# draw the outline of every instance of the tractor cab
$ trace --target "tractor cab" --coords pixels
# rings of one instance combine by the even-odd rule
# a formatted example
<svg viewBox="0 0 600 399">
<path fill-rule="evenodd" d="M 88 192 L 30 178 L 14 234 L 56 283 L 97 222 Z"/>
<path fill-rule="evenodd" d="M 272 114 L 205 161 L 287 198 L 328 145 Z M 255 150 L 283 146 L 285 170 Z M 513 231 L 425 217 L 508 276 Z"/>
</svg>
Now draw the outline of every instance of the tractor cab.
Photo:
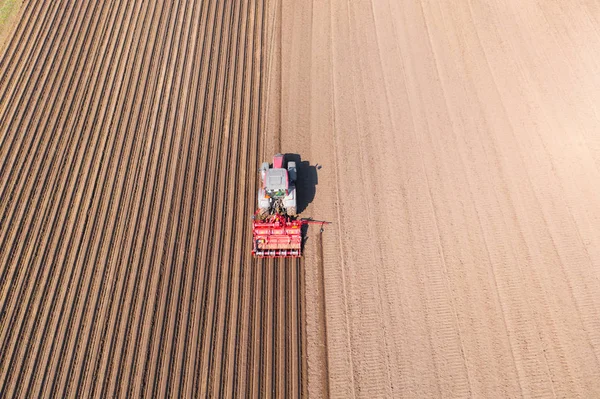
<svg viewBox="0 0 600 399">
<path fill-rule="evenodd" d="M 271 198 L 282 198 L 287 195 L 289 186 L 288 179 L 288 173 L 286 169 L 280 168 L 274 168 L 266 170 L 266 175 L 264 181 L 265 187 L 265 193 Z"/>
<path fill-rule="evenodd" d="M 283 154 L 275 154 L 272 165 L 265 161 L 261 166 L 260 171 L 262 186 L 259 190 L 258 195 L 258 204 L 261 215 L 284 214 L 291 216 L 296 216 L 296 194 L 295 190 L 296 170 L 295 162 L 291 161 L 285 163 Z"/>
</svg>

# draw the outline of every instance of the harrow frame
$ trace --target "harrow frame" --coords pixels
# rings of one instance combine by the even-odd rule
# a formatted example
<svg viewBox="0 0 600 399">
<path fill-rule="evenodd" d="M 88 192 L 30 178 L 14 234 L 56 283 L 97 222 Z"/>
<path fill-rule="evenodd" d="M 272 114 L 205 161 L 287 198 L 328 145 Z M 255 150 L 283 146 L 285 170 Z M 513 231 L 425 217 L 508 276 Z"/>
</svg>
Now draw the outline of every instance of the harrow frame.
<svg viewBox="0 0 600 399">
<path fill-rule="evenodd" d="M 252 253 L 255 258 L 298 258 L 302 256 L 303 243 L 304 239 L 302 229 L 303 226 L 310 224 L 319 224 L 322 226 L 330 222 L 316 221 L 309 219 L 298 219 L 282 214 L 272 214 L 267 216 L 263 219 L 259 219 L 260 209 L 254 214 L 252 223 L 253 233 L 253 244 Z"/>
</svg>

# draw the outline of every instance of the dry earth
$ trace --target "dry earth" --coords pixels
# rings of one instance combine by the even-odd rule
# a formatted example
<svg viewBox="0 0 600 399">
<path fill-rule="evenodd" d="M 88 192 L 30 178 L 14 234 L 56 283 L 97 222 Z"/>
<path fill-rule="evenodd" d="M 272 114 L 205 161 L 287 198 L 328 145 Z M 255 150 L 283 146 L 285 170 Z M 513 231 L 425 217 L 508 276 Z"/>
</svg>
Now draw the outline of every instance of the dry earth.
<svg viewBox="0 0 600 399">
<path fill-rule="evenodd" d="M 305 387 L 301 304 L 302 280 L 300 261 L 254 262 L 250 254 L 250 217 L 254 211 L 264 118 L 266 39 L 267 1 L 51 1 L 25 1 L 23 14 L 0 60 L 0 397 L 164 397 L 249 396 L 299 397 Z"/>
<path fill-rule="evenodd" d="M 22 0 L 0 0 L 0 53 L 4 48 L 6 41 L 7 37 L 9 37 L 12 31 L 15 24 L 19 19 L 20 12 L 22 8 Z"/>
<path fill-rule="evenodd" d="M 600 135 L 599 100 L 600 6 L 591 1 L 558 2 L 503 0 L 446 2 L 373 0 L 341 1 L 68 1 L 28 1 L 0 59 L 0 397 L 226 396 L 319 397 L 600 397 Z M 257 164 L 277 151 L 299 154 L 305 162 L 305 200 L 311 201 L 303 215 L 334 222 L 323 233 L 311 226 L 304 262 L 251 262 L 248 217 L 254 208 Z"/>
<path fill-rule="evenodd" d="M 321 237 L 309 239 L 305 266 L 309 393 L 314 397 L 469 397 L 600 397 L 600 57 L 600 5 L 593 1 L 470 0 L 442 2 L 410 0 L 306 1 L 280 0 L 281 23 L 272 40 L 282 59 L 270 76 L 280 87 L 270 91 L 267 154 L 279 148 L 319 165 L 316 195 L 305 214 L 335 222 Z"/>
</svg>

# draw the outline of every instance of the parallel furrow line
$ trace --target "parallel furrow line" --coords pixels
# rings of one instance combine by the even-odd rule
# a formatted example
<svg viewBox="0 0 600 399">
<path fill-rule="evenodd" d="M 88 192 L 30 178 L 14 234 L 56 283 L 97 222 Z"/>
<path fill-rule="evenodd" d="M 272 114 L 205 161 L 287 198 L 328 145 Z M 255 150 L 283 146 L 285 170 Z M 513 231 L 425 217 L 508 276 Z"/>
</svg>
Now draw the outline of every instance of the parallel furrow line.
<svg viewBox="0 0 600 399">
<path fill-rule="evenodd" d="M 58 297 L 62 283 L 67 267 L 63 261 L 61 268 L 51 302 L 50 309 L 48 310 L 49 315 L 46 319 L 45 325 L 42 334 L 43 337 L 48 336 L 50 325 L 54 318 L 54 311 L 58 302 Z M 121 63 L 122 56 L 125 46 L 121 45 L 120 47 L 114 45 L 110 59 L 113 59 L 118 48 L 117 62 L 115 63 L 118 65 L 117 69 L 122 68 L 124 64 Z M 102 90 L 100 90 L 100 98 L 103 98 L 101 93 L 106 93 L 106 89 L 110 91 L 115 90 L 117 91 L 121 89 L 110 84 L 114 81 L 114 74 L 112 79 L 104 79 Z M 92 125 L 92 126 L 96 126 L 96 121 L 100 110 L 104 111 L 100 121 L 97 125 L 103 125 L 106 114 L 107 107 L 103 108 L 98 104 Z M 50 254 L 51 242 L 47 242 L 44 247 L 42 257 L 40 262 L 45 265 Z M 125 26 L 129 26 L 131 20 L 132 14 L 129 12 L 129 18 L 126 24 L 119 24 L 117 21 L 114 26 L 119 26 L 119 31 L 116 36 L 120 38 Z M 36 356 L 35 364 L 39 364 L 42 361 L 38 358 L 45 352 L 43 350 L 47 341 L 43 340 Z M 67 190 L 63 190 L 61 194 L 56 212 L 60 209 L 64 209 L 61 204 L 63 204 L 66 197 L 65 196 L 70 192 Z M 85 192 L 88 186 L 87 183 L 89 181 L 92 170 L 92 168 L 88 168 L 83 185 Z M 52 220 L 52 225 L 49 230 L 51 232 L 56 230 L 59 224 L 56 213 Z M 76 269 L 71 266 L 71 271 L 67 286 L 67 287 L 71 287 L 71 283 Z M 59 315 L 59 319 L 56 325 L 56 329 L 60 325 L 60 321 L 64 313 L 65 301 L 64 301 Z M 68 206 L 65 208 L 69 210 L 73 208 L 74 193 L 71 191 L 71 195 Z M 96 159 L 96 155 L 99 148 L 99 144 L 98 142 L 93 146 L 94 152 L 90 159 Z M 59 237 L 65 236 L 66 232 L 66 224 L 63 223 Z M 52 342 L 52 349 L 57 341 L 57 336 L 60 335 L 54 332 Z M 51 265 L 55 265 L 59 262 L 56 262 L 57 251 L 52 258 Z M 44 379 L 43 386 L 48 373 L 43 373 Z M 82 167 L 80 164 L 78 176 L 80 176 Z M 36 247 L 36 254 L 42 246 Z M 28 391 L 33 388 L 31 385 L 28 390 Z M 68 290 L 65 294 L 63 295 L 68 295 Z M 35 259 L 37 255 L 33 255 Z M 47 363 L 46 370 L 49 364 Z M 79 216 L 79 209 L 77 213 Z M 92 136 L 93 132 L 89 135 Z"/>
<path fill-rule="evenodd" d="M 54 396 L 59 385 L 58 376 L 61 372 L 63 366 L 66 347 L 69 342 L 69 338 L 71 333 L 75 315 L 78 309 L 79 298 L 89 264 L 84 263 L 84 267 L 78 271 L 80 274 L 78 279 L 76 288 L 71 291 L 71 280 L 68 284 L 69 290 L 63 301 L 62 307 L 71 305 L 68 312 L 63 311 L 59 314 L 61 318 L 68 313 L 68 320 L 66 324 L 59 323 L 57 326 L 60 330 L 55 333 L 62 338 L 61 348 L 59 356 L 55 357 L 48 363 L 48 367 L 52 367 L 56 371 L 48 373 L 53 375 L 52 380 L 51 392 Z M 76 234 L 71 234 L 68 239 L 67 246 L 63 252 L 62 248 L 62 244 L 55 249 L 52 262 L 64 262 L 68 260 L 60 260 L 63 256 L 68 258 L 70 255 L 74 255 L 77 260 L 83 247 L 79 244 L 75 253 L 71 251 L 75 242 L 75 238 Z M 109 167 L 112 162 L 115 151 L 115 147 L 118 141 L 118 135 L 108 135 L 112 141 L 112 145 L 109 144 L 110 140 L 105 141 L 99 165 L 103 165 L 105 157 L 109 157 Z M 126 74 L 122 81 L 115 99 L 118 100 L 123 98 L 122 94 L 123 84 L 127 85 L 126 92 L 124 96 L 126 99 L 131 86 L 131 80 L 127 76 L 131 76 L 131 69 L 125 69 Z M 101 177 L 103 169 L 102 166 L 96 176 L 92 191 L 90 201 L 97 201 L 96 204 L 102 203 L 102 196 L 98 197 L 95 194 L 98 188 L 100 182 L 105 180 Z M 133 56 L 133 65 L 137 64 L 138 55 L 137 48 L 144 44 L 140 41 L 136 41 L 134 46 L 128 47 L 128 59 Z M 89 212 L 86 215 L 84 222 L 82 226 L 83 232 L 87 231 L 89 217 L 96 214 L 93 210 L 94 206 L 88 205 Z M 131 34 L 131 42 L 133 42 L 134 33 L 138 28 L 139 19 L 136 19 L 135 27 Z M 141 26 L 147 25 L 147 20 L 148 14 L 145 12 Z M 118 112 L 111 114 L 109 125 L 107 126 L 112 126 L 113 121 Z M 81 220 L 79 216 L 82 209 L 80 201 L 77 211 L 77 220 Z M 93 237 L 95 231 L 94 227 L 89 234 Z M 126 60 L 126 66 L 131 67 L 131 65 Z M 75 296 L 69 301 L 71 293 Z M 94 243 L 93 238 L 87 242 Z M 124 106 L 124 101 L 118 102 Z M 105 176 L 109 170 L 104 170 Z M 67 336 L 62 336 L 64 330 Z M 109 145 L 111 150 L 106 151 Z M 75 276 L 71 275 L 70 280 Z M 85 188 L 90 187 L 87 184 Z"/>
<path fill-rule="evenodd" d="M 29 282 L 33 271 L 32 268 L 26 268 L 26 273 L 23 277 L 25 282 L 20 285 L 20 289 L 17 298 L 16 306 L 13 309 L 13 311 L 9 325 L 9 329 L 3 341 L 3 345 L 0 356 L 0 364 L 3 363 L 8 352 L 6 346 L 10 340 L 12 329 L 14 326 L 15 319 L 19 313 L 21 306 L 24 302 L 23 298 L 28 287 L 29 289 Z M 25 223 L 13 223 L 11 218 L 11 225 L 18 225 L 17 231 L 17 235 L 11 245 L 10 249 L 7 254 L 9 260 L 13 258 L 16 250 L 16 245 L 24 243 L 20 240 L 16 240 L 23 230 L 25 226 L 29 226 L 27 231 L 29 235 L 31 224 Z M 12 295 L 19 284 L 15 284 L 15 279 L 18 278 L 21 268 L 17 266 L 16 268 L 16 273 L 13 277 L 4 301 L 4 306 L 10 306 Z M 30 208 L 30 204 L 32 192 L 29 196 L 26 206 L 24 208 L 23 212 Z M 21 197 L 26 190 L 22 190 L 19 195 L 18 203 L 21 203 Z M 37 203 L 34 209 L 38 210 L 40 198 Z M 9 370 L 14 371 L 14 368 L 9 368 Z M 44 187 L 40 191 L 45 192 Z M 2 257 L 2 254 L 0 254 L 0 261 Z M 36 286 L 40 282 L 35 282 Z"/>
<path fill-rule="evenodd" d="M 46 272 L 48 277 L 44 278 L 37 276 L 36 281 L 44 281 L 44 287 L 38 308 L 38 310 L 31 313 L 36 314 L 36 317 L 32 329 L 27 340 L 27 347 L 25 351 L 26 356 L 23 360 L 24 365 L 28 360 L 31 353 L 32 355 L 31 346 L 40 342 L 38 339 L 33 339 L 37 330 L 38 323 L 43 319 L 41 317 L 43 312 L 41 311 L 46 303 L 46 300 L 50 284 L 54 280 L 49 277 L 54 275 L 55 265 L 51 265 Z M 43 234 L 46 225 L 48 221 L 48 213 L 45 213 L 42 226 L 33 242 L 40 243 L 40 235 Z M 18 386 L 22 381 L 24 369 L 22 367 L 17 384 Z M 57 191 L 55 186 L 50 202 L 53 203 Z M 94 58 L 93 65 L 96 65 L 98 56 L 102 53 L 96 53 Z M 32 255 L 34 259 L 41 245 L 37 245 L 35 248 L 35 253 Z M 87 92 L 89 89 L 90 83 L 88 82 L 83 92 Z M 30 260 L 26 258 L 23 263 L 28 264 Z M 103 64 L 106 57 L 104 54 L 102 61 Z M 34 297 L 33 295 L 29 295 L 30 299 Z M 21 342 L 20 337 L 17 341 Z M 114 26 L 114 22 L 111 28 L 111 30 Z M 29 309 L 26 313 L 30 313 Z M 90 112 L 89 107 L 87 112 Z M 92 77 L 89 75 L 88 79 Z M 73 173 L 69 173 L 70 176 Z"/>
</svg>

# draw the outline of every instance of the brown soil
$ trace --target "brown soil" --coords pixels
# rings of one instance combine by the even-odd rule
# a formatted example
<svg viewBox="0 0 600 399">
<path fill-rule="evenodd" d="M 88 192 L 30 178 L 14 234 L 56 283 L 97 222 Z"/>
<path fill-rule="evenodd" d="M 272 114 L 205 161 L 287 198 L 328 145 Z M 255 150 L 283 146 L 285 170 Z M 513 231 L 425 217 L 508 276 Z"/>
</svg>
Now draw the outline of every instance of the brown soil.
<svg viewBox="0 0 600 399">
<path fill-rule="evenodd" d="M 250 255 L 249 222 L 255 205 L 258 165 L 264 158 L 261 149 L 266 68 L 266 23 L 274 18 L 265 1 L 155 1 L 49 1 L 29 2 L 0 63 L 0 397 L 112 397 L 116 396 L 175 397 L 238 396 L 247 391 L 255 396 L 298 397 L 303 390 L 302 279 L 300 262 L 253 261 Z"/>
<path fill-rule="evenodd" d="M 311 396 L 360 397 L 600 397 L 600 125 L 599 36 L 600 8 L 591 2 L 475 1 L 449 2 L 409 1 L 305 1 L 281 0 L 281 16 L 279 83 L 282 96 L 269 96 L 272 115 L 266 153 L 280 149 L 321 165 L 315 198 L 304 215 L 335 222 L 321 236 L 311 227 L 305 266 L 308 387 Z"/>
<path fill-rule="evenodd" d="M 600 165 L 598 64 L 600 8 L 588 2 L 467 1 L 463 2 L 389 1 L 152 1 L 28 1 L 0 58 L 0 397 L 178 396 L 325 397 L 600 397 Z M 322 234 L 312 225 L 303 261 L 253 261 L 250 256 L 250 216 L 255 206 L 258 164 L 279 151 L 298 154 L 311 163 L 316 193 L 302 215 L 333 222 Z"/>
</svg>

